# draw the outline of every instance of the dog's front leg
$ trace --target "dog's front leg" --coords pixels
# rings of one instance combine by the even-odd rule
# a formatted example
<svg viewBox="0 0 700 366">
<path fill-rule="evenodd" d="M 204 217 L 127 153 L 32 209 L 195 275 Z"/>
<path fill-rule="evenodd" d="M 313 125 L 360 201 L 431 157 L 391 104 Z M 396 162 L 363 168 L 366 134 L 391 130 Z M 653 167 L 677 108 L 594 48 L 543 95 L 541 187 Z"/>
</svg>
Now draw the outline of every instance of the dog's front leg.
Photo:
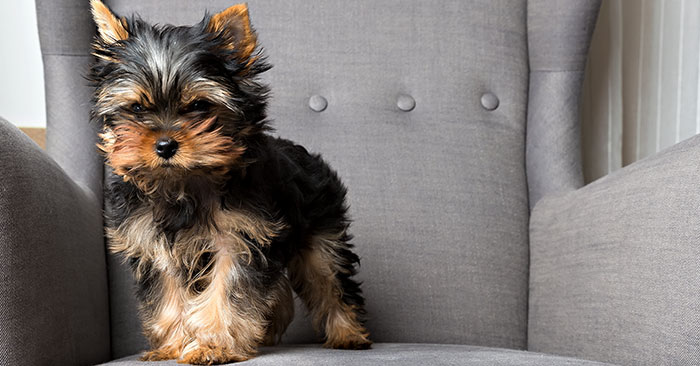
<svg viewBox="0 0 700 366">
<path fill-rule="evenodd" d="M 256 297 L 247 292 L 252 290 L 246 280 L 245 270 L 238 257 L 228 249 L 220 247 L 213 258 L 213 266 L 209 274 L 210 278 L 206 288 L 192 299 L 185 318 L 185 323 L 192 340 L 184 347 L 179 362 L 195 364 L 217 364 L 247 360 L 255 356 L 257 346 L 262 342 L 265 334 L 265 313 L 260 311 L 259 306 L 249 302 Z"/>
</svg>

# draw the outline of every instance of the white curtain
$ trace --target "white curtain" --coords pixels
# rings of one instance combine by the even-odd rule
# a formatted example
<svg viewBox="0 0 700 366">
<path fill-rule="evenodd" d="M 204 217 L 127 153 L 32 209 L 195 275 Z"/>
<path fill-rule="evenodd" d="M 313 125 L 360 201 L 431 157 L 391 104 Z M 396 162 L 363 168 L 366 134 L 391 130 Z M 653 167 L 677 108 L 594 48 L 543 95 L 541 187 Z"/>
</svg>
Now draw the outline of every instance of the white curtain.
<svg viewBox="0 0 700 366">
<path fill-rule="evenodd" d="M 582 98 L 582 127 L 584 175 L 587 183 L 622 167 L 652 154 L 700 132 L 700 0 L 603 0 L 589 55 Z"/>
</svg>

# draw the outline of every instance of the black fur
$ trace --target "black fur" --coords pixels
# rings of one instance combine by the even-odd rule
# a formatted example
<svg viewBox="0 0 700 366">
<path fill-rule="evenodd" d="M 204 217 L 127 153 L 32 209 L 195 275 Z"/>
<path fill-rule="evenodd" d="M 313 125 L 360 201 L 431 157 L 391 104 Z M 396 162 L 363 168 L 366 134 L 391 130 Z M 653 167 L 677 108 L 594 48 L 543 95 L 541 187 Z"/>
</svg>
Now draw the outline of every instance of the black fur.
<svg viewBox="0 0 700 366">
<path fill-rule="evenodd" d="M 250 238 L 246 238 L 255 256 L 250 268 L 251 280 L 264 288 L 276 282 L 294 256 L 308 249 L 312 236 L 334 233 L 345 233 L 350 223 L 346 201 L 347 190 L 334 170 L 317 155 L 290 141 L 271 136 L 265 111 L 269 92 L 268 87 L 258 80 L 258 74 L 271 68 L 259 52 L 253 54 L 254 60 L 239 58 L 236 49 L 228 49 L 221 44 L 230 41 L 224 34 L 207 31 L 209 16 L 193 27 L 152 26 L 133 16 L 126 22 L 130 38 L 110 44 L 97 38 L 95 48 L 96 57 L 89 78 L 96 88 L 92 118 L 107 129 L 126 123 L 138 123 L 152 130 L 165 130 L 177 128 L 170 122 L 188 111 L 180 103 L 181 91 L 198 79 L 212 80 L 231 96 L 227 105 L 218 105 L 216 127 L 246 147 L 240 163 L 230 167 L 223 181 L 207 179 L 199 174 L 183 177 L 185 195 L 177 198 L 145 194 L 132 182 L 111 172 L 105 181 L 106 221 L 109 227 L 116 229 L 137 210 L 145 208 L 153 211 L 158 230 L 172 244 L 180 231 L 199 226 L 213 226 L 212 213 L 216 208 L 252 211 L 271 222 L 283 222 L 286 227 L 269 246 L 264 246 Z M 342 288 L 342 300 L 353 307 L 359 315 L 364 315 L 364 302 L 359 283 L 353 279 L 360 258 L 352 252 L 351 235 L 343 234 L 341 241 L 344 245 L 337 249 L 338 269 L 336 276 Z M 128 106 L 111 104 L 99 98 L 99 94 L 123 84 L 126 80 L 149 90 L 154 102 L 145 113 L 135 114 L 128 110 Z M 140 300 L 145 301 L 154 293 L 154 278 L 151 274 L 151 263 L 141 263 L 138 258 L 130 258 L 132 265 L 146 266 L 148 275 L 143 276 L 138 283 Z M 202 256 L 194 269 L 182 268 L 182 277 L 202 275 L 212 256 Z M 192 291 L 201 292 L 207 284 L 188 278 L 195 283 Z M 153 66 L 158 62 L 167 63 L 159 68 Z"/>
</svg>

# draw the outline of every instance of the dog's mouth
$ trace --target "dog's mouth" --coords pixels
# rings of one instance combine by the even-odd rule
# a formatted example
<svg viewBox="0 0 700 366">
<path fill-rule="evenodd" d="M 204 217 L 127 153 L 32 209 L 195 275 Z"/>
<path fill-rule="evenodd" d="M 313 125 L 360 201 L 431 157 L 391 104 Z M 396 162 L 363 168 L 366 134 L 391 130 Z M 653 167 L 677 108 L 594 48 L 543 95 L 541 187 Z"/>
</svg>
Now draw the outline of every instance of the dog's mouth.
<svg viewBox="0 0 700 366">
<path fill-rule="evenodd" d="M 159 168 L 170 169 L 174 169 L 177 167 L 169 161 L 168 160 L 164 160 L 166 161 L 160 163 Z"/>
</svg>

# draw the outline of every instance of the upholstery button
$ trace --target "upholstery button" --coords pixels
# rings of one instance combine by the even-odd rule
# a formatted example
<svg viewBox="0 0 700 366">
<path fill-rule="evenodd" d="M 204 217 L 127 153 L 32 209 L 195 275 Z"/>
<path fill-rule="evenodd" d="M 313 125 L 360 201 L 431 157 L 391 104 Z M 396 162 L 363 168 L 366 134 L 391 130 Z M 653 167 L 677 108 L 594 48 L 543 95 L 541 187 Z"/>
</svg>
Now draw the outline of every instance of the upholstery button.
<svg viewBox="0 0 700 366">
<path fill-rule="evenodd" d="M 487 110 L 492 111 L 496 109 L 499 105 L 499 100 L 493 93 L 487 92 L 488 93 L 484 93 L 481 97 L 481 103 L 483 107 Z"/>
<path fill-rule="evenodd" d="M 316 112 L 320 112 L 324 111 L 327 107 L 328 103 L 326 99 L 322 96 L 318 95 L 314 95 L 310 97 L 309 102 L 309 108 Z"/>
<path fill-rule="evenodd" d="M 398 96 L 397 101 L 397 105 L 399 109 L 406 112 L 410 111 L 414 109 L 416 105 L 414 98 L 409 95 L 403 94 L 402 94 Z"/>
<path fill-rule="evenodd" d="M 397 101 L 397 107 L 401 110 L 407 112 L 408 112 L 414 109 L 416 105 L 414 98 L 409 95 L 403 94 L 402 94 L 398 96 Z"/>
</svg>

